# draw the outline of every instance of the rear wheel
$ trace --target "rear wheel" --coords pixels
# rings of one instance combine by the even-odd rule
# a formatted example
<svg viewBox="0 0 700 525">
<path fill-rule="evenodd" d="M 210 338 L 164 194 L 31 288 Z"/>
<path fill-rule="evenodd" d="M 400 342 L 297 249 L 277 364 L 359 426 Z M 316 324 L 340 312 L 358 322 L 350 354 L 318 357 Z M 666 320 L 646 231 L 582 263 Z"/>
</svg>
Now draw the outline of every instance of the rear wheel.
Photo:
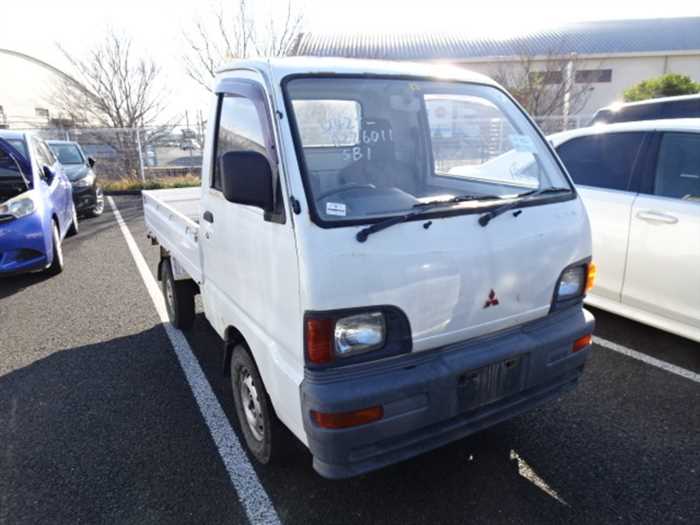
<svg viewBox="0 0 700 525">
<path fill-rule="evenodd" d="M 283 456 L 289 444 L 289 437 L 281 423 L 277 418 L 257 368 L 249 351 L 245 346 L 239 344 L 234 348 L 231 360 L 231 371 L 230 375 L 238 422 L 248 449 L 259 463 L 266 464 L 278 460 Z"/>
<path fill-rule="evenodd" d="M 53 221 L 52 226 L 52 261 L 47 270 L 49 274 L 54 275 L 61 273 L 64 268 L 64 262 L 60 235 L 57 223 Z"/>
<path fill-rule="evenodd" d="M 172 324 L 179 329 L 184 330 L 191 328 L 194 320 L 195 313 L 194 288 L 191 281 L 175 281 L 173 274 L 171 264 L 169 259 L 162 260 L 161 277 L 162 292 L 164 297 L 169 318 Z"/>
</svg>

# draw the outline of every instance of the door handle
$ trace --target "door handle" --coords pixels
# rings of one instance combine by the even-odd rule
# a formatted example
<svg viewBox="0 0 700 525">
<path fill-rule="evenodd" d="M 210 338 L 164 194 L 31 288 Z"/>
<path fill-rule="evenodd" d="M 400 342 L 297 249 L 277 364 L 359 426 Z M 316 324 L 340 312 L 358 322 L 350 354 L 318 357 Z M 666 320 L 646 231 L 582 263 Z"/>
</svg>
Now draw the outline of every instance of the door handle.
<svg viewBox="0 0 700 525">
<path fill-rule="evenodd" d="M 638 218 L 649 222 L 653 222 L 669 224 L 674 224 L 678 222 L 678 218 L 672 215 L 652 210 L 642 210 L 644 211 L 639 211 L 636 215 Z"/>
<path fill-rule="evenodd" d="M 202 218 L 206 221 L 210 223 L 214 223 L 214 218 L 213 214 L 209 211 L 204 211 Z"/>
</svg>

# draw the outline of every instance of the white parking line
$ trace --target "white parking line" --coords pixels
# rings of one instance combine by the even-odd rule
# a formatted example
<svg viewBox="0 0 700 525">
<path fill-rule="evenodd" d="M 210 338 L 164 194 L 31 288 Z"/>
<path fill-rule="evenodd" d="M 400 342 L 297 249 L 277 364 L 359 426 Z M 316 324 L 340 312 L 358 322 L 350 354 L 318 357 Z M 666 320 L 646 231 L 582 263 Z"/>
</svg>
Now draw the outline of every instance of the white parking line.
<svg viewBox="0 0 700 525">
<path fill-rule="evenodd" d="M 608 340 L 594 336 L 593 343 L 604 347 L 608 349 L 625 355 L 666 371 L 680 376 L 700 384 L 700 374 L 691 371 L 649 356 Z"/>
<path fill-rule="evenodd" d="M 108 196 L 108 201 L 114 213 L 117 222 L 170 341 L 223 462 L 251 524 L 280 524 L 280 520 L 268 495 L 261 484 L 236 435 L 231 427 L 228 419 L 211 388 L 184 335 L 169 322 L 164 299 L 156 281 L 112 198 Z"/>
</svg>

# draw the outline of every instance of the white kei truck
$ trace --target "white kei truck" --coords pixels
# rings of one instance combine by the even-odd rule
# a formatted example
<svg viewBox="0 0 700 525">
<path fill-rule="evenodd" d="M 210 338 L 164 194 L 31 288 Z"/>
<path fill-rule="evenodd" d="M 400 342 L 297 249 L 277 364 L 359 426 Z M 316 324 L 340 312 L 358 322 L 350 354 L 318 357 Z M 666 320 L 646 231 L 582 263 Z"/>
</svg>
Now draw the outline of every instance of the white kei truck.
<svg viewBox="0 0 700 525">
<path fill-rule="evenodd" d="M 201 294 L 205 317 L 223 340 L 224 373 L 229 376 L 240 430 L 250 453 L 264 465 L 278 454 L 290 432 L 311 450 L 314 469 L 326 478 L 349 478 L 417 455 L 525 412 L 576 386 L 590 350 L 594 321 L 582 301 L 594 278 L 589 223 L 584 206 L 562 164 L 533 121 L 505 90 L 484 76 L 445 66 L 302 57 L 234 62 L 221 69 L 215 80 L 203 158 L 201 187 L 143 192 L 147 234 L 162 252 L 158 271 L 172 324 L 184 330 L 193 324 L 196 294 Z"/>
</svg>

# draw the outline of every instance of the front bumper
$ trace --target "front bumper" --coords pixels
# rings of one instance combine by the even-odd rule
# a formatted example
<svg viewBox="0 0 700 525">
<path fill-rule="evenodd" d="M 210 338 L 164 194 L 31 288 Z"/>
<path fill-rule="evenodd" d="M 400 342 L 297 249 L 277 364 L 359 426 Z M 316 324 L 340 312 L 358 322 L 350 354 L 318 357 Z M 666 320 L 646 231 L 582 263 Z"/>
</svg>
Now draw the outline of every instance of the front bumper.
<svg viewBox="0 0 700 525">
<path fill-rule="evenodd" d="M 73 186 L 73 200 L 78 213 L 91 210 L 97 205 L 97 185 L 85 187 L 77 187 Z"/>
<path fill-rule="evenodd" d="M 524 412 L 574 387 L 582 373 L 589 348 L 572 354 L 572 344 L 579 337 L 592 333 L 594 326 L 593 315 L 577 305 L 527 324 L 496 334 L 434 350 L 341 369 L 313 371 L 307 369 L 301 387 L 303 419 L 315 470 L 326 478 L 345 478 L 365 473 L 406 459 L 456 440 Z M 327 413 L 352 411 L 379 405 L 383 407 L 384 417 L 376 422 L 352 428 L 331 430 L 319 427 L 311 418 L 311 410 Z"/>
<path fill-rule="evenodd" d="M 44 268 L 50 263 L 50 245 L 48 241 L 40 215 L 36 213 L 25 217 L 0 222 L 0 275 L 9 275 Z"/>
</svg>

